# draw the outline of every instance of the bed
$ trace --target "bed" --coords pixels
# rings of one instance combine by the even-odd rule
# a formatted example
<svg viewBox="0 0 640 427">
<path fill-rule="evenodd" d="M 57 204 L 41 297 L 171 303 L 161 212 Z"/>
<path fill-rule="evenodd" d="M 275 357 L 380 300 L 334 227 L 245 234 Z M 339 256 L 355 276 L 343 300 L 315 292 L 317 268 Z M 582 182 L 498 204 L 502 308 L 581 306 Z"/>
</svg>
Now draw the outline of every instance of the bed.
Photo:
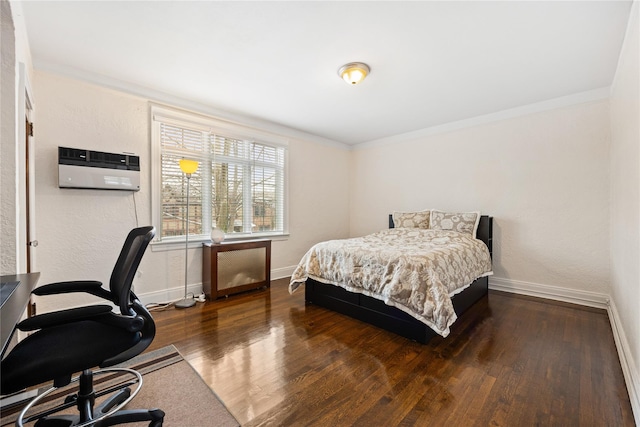
<svg viewBox="0 0 640 427">
<path fill-rule="evenodd" d="M 389 229 L 360 238 L 323 242 L 313 246 L 302 259 L 291 277 L 289 290 L 292 294 L 304 283 L 306 302 L 330 309 L 424 344 L 436 335 L 446 337 L 453 322 L 476 302 L 486 296 L 488 291 L 488 276 L 492 274 L 491 266 L 493 217 L 478 214 L 476 225 L 471 236 L 465 236 L 450 230 L 413 230 L 395 226 L 393 215 L 389 215 Z M 421 243 L 426 238 L 429 243 L 420 244 L 435 248 L 434 252 L 447 253 L 452 265 L 482 264 L 481 270 L 465 273 L 467 278 L 454 278 L 451 282 L 464 281 L 451 286 L 438 280 L 438 289 L 425 292 L 427 296 L 435 295 L 434 301 L 426 301 L 421 297 L 410 303 L 415 297 L 410 296 L 398 302 L 395 296 L 415 293 L 415 284 L 407 284 L 416 277 L 437 277 L 448 266 L 419 266 L 420 274 L 413 272 L 402 273 L 396 264 L 409 265 L 416 263 L 418 258 L 412 247 L 401 240 L 403 233 L 418 238 Z M 363 245 L 369 248 L 369 253 L 379 253 L 382 258 L 386 249 L 382 248 L 378 252 L 374 249 L 376 244 L 384 246 L 403 246 L 398 260 L 382 261 L 363 261 L 363 257 L 348 260 L 349 268 L 343 271 L 335 267 L 336 261 L 327 262 L 324 266 L 316 265 L 324 252 L 334 251 L 337 246 L 345 258 L 356 257 L 351 254 L 350 245 Z M 467 257 L 455 252 L 449 253 L 445 246 L 455 247 L 459 241 L 477 251 Z M 382 280 L 383 284 L 378 283 L 378 276 L 391 277 Z M 399 285 L 401 290 L 388 290 Z M 416 314 L 414 306 L 421 308 Z M 430 259 L 440 256 L 431 254 Z M 364 274 L 363 270 L 372 270 Z"/>
</svg>

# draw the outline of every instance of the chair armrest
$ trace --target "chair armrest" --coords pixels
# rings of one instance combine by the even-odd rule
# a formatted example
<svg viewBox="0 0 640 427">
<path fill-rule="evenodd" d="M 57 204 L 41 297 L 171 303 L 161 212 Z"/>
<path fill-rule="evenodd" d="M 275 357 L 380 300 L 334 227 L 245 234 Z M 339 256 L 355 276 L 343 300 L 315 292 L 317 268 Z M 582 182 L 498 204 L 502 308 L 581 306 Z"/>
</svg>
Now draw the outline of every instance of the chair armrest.
<svg viewBox="0 0 640 427">
<path fill-rule="evenodd" d="M 145 325 L 145 320 L 143 317 L 136 315 L 133 316 L 110 313 L 113 315 L 107 316 L 103 316 L 97 319 L 100 323 L 106 324 L 120 328 L 128 331 L 129 332 L 138 332 L 142 330 Z"/>
<path fill-rule="evenodd" d="M 107 305 L 95 305 L 64 310 L 39 315 L 28 318 L 15 326 L 22 331 L 31 331 L 89 319 L 93 319 L 112 312 L 112 307 Z"/>
<path fill-rule="evenodd" d="M 110 292 L 102 288 L 102 283 L 98 281 L 67 281 L 54 283 L 41 286 L 35 289 L 32 294 L 39 296 L 51 295 L 67 293 L 82 292 L 94 295 L 110 301 L 112 300 Z"/>
</svg>

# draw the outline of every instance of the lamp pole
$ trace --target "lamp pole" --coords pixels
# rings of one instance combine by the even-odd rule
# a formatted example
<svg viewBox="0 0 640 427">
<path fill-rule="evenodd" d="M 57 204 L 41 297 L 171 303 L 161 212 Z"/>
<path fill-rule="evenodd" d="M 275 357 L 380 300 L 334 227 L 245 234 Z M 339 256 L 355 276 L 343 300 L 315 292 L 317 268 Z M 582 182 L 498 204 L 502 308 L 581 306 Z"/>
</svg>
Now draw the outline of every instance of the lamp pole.
<svg viewBox="0 0 640 427">
<path fill-rule="evenodd" d="M 182 159 L 180 162 L 180 168 L 185 173 L 187 180 L 186 214 L 185 225 L 185 269 L 184 292 L 184 298 L 175 303 L 175 308 L 188 308 L 195 305 L 195 300 L 193 296 L 189 297 L 187 292 L 188 274 L 188 254 L 189 232 L 189 207 L 190 185 L 190 180 L 192 173 L 196 171 L 199 163 L 195 161 Z"/>
</svg>

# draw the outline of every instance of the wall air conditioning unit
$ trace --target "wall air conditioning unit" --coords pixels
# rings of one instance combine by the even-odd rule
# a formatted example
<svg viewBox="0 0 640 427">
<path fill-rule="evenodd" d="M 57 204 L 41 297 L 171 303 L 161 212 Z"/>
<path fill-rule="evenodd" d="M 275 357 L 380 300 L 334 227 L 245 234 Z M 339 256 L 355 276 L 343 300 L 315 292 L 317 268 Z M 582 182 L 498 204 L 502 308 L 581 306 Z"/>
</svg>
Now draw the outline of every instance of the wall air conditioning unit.
<svg viewBox="0 0 640 427">
<path fill-rule="evenodd" d="M 136 191 L 140 191 L 140 164 L 138 156 L 127 154 L 118 154 L 63 147 L 58 147 L 59 188 L 89 189 L 104 189 Z"/>
</svg>

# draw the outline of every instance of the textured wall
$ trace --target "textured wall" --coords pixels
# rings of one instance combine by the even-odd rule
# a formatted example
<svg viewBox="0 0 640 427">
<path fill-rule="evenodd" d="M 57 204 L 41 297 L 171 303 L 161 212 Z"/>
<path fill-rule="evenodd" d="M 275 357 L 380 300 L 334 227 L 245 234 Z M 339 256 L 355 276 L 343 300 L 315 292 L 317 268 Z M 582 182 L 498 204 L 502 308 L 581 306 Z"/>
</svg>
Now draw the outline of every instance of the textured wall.
<svg viewBox="0 0 640 427">
<path fill-rule="evenodd" d="M 639 79 L 640 73 L 639 13 L 640 6 L 636 4 L 633 10 L 629 28 L 612 89 L 611 104 L 611 127 L 612 131 L 611 170 L 611 235 L 612 282 L 611 291 L 612 300 L 618 311 L 621 325 L 628 340 L 630 353 L 628 363 L 635 363 L 635 376 L 640 375 L 640 274 L 640 91 Z M 640 404 L 640 383 L 636 383 L 635 404 Z M 640 423 L 640 407 L 635 406 L 636 418 Z"/>
<path fill-rule="evenodd" d="M 15 274 L 17 270 L 17 218 L 16 169 L 16 140 L 15 117 L 16 113 L 15 96 L 15 67 L 16 63 L 14 26 L 9 1 L 4 0 L 0 2 L 0 47 L 1 51 L 0 78 L 0 161 L 2 165 L 0 172 L 0 274 Z"/>
<path fill-rule="evenodd" d="M 352 166 L 351 231 L 353 235 L 360 235 L 386 226 L 387 214 L 395 210 L 438 209 L 452 211 L 478 210 L 494 216 L 494 273 L 497 278 L 597 292 L 608 293 L 609 275 L 609 163 L 609 121 L 607 100 L 551 110 L 418 139 L 413 141 L 358 150 L 353 153 Z"/>
<path fill-rule="evenodd" d="M 116 91 L 43 72 L 36 72 L 34 85 L 38 101 L 38 133 L 36 155 L 36 208 L 38 231 L 38 262 L 42 283 L 60 280 L 84 279 L 107 280 L 127 232 L 136 225 L 135 205 L 140 226 L 151 222 L 150 152 L 148 100 Z M 349 152 L 343 149 L 292 139 L 289 148 L 290 237 L 272 243 L 272 269 L 281 269 L 295 265 L 311 244 L 324 239 L 346 237 L 348 233 L 348 170 Z M 135 153 L 141 157 L 141 192 L 61 189 L 57 187 L 57 146 L 67 146 L 94 150 Z M 142 274 L 134 283 L 139 296 L 184 288 L 184 248 L 160 250 L 156 247 L 147 251 L 140 267 Z M 66 296 L 38 301 L 39 309 L 45 311 L 85 303 L 85 298 Z M 189 253 L 189 284 L 201 283 L 202 249 L 191 249 Z"/>
<path fill-rule="evenodd" d="M 25 95 L 32 77 L 32 62 L 22 10 L 22 2 L 1 0 L 0 4 L 1 8 L 1 34 L 0 39 L 2 47 L 0 79 L 0 97 L 1 103 L 0 134 L 1 145 L 0 150 L 0 201 L 0 248 L 1 254 L 0 273 L 13 274 L 17 272 L 26 272 L 26 184 L 25 180 L 26 170 L 26 160 L 24 125 L 26 102 Z M 32 96 L 29 101 L 34 102 Z"/>
</svg>

